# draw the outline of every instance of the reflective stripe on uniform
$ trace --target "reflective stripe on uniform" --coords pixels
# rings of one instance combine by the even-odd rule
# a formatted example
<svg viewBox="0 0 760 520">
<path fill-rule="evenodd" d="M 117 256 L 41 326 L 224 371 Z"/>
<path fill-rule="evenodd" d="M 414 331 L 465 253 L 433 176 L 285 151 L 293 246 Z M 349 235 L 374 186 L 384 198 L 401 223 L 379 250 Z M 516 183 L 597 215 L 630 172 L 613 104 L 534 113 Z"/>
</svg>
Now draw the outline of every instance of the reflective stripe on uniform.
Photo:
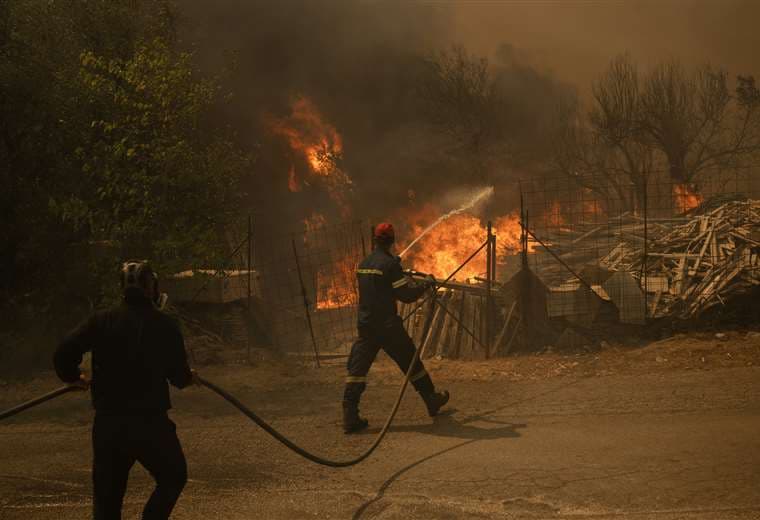
<svg viewBox="0 0 760 520">
<path fill-rule="evenodd" d="M 395 288 L 393 289 L 401 287 L 407 283 L 408 281 L 406 277 L 404 277 L 392 283 L 392 287 Z"/>
<path fill-rule="evenodd" d="M 366 274 L 377 275 L 381 276 L 384 274 L 383 271 L 376 269 L 358 269 L 357 273 L 360 274 Z"/>
<path fill-rule="evenodd" d="M 418 372 L 418 373 L 411 377 L 410 377 L 409 381 L 413 383 L 421 379 L 427 375 L 428 375 L 427 370 L 423 369 Z"/>
<path fill-rule="evenodd" d="M 346 383 L 366 383 L 367 381 L 367 377 L 365 376 L 347 376 L 346 379 Z"/>
</svg>

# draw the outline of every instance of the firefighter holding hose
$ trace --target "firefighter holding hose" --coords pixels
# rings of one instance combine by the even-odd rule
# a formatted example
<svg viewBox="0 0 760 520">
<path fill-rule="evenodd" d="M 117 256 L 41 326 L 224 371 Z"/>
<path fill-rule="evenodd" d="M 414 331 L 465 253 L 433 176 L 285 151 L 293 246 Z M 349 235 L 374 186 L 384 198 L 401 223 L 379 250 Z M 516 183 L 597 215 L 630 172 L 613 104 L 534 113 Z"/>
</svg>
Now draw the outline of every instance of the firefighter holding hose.
<svg viewBox="0 0 760 520">
<path fill-rule="evenodd" d="M 392 224 L 383 223 L 376 226 L 373 231 L 374 251 L 359 264 L 357 275 L 359 291 L 358 338 L 352 347 L 347 366 L 348 371 L 343 400 L 343 424 L 345 433 L 355 433 L 368 427 L 368 421 L 360 416 L 358 408 L 361 396 L 366 387 L 367 375 L 378 352 L 382 348 L 394 361 L 405 374 L 408 370 L 416 351 L 414 343 L 407 333 L 397 312 L 397 301 L 408 303 L 416 301 L 435 285 L 434 279 L 419 283 L 404 275 L 399 258 L 390 253 L 396 238 Z M 430 417 L 437 415 L 439 411 L 450 399 L 447 391 L 437 392 L 421 361 L 417 360 L 409 380 L 425 402 Z"/>
<path fill-rule="evenodd" d="M 143 511 L 143 519 L 167 519 L 187 482 L 186 460 L 173 423 L 167 413 L 171 407 L 168 383 L 180 389 L 198 381 L 196 374 L 189 368 L 182 334 L 174 320 L 159 310 L 158 278 L 147 261 L 129 261 L 122 264 L 121 283 L 124 296 L 122 304 L 112 309 L 94 314 L 65 338 L 55 352 L 54 366 L 61 381 L 84 388 L 90 387 L 95 415 L 92 434 L 93 452 L 94 520 L 117 520 L 121 518 L 121 510 L 129 473 L 135 462 L 140 462 L 156 481 L 156 486 Z M 92 385 L 80 372 L 83 353 L 92 351 Z"/>
</svg>

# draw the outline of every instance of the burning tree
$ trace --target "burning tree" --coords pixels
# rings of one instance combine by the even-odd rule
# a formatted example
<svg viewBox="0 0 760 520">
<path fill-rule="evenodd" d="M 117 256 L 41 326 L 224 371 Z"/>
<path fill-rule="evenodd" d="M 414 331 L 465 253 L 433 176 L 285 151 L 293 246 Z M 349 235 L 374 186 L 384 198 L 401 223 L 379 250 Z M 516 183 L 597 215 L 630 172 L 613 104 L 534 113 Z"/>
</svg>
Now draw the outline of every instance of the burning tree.
<svg viewBox="0 0 760 520">
<path fill-rule="evenodd" d="M 629 209 L 642 209 L 651 175 L 661 171 L 675 187 L 673 195 L 678 208 L 689 206 L 696 196 L 699 177 L 743 170 L 754 165 L 760 148 L 760 96 L 753 77 L 738 76 L 735 91 L 731 94 L 726 71 L 705 66 L 689 71 L 677 62 L 660 63 L 643 75 L 629 56 L 625 55 L 613 60 L 607 70 L 593 86 L 593 103 L 586 111 L 575 98 L 561 106 L 554 141 L 553 164 L 560 171 L 577 180 L 579 184 L 604 196 L 614 194 L 616 199 L 628 201 Z"/>
<path fill-rule="evenodd" d="M 267 116 L 268 125 L 274 134 L 286 139 L 292 155 L 287 177 L 288 188 L 290 192 L 300 192 L 305 185 L 317 184 L 323 187 L 344 217 L 350 215 L 349 200 L 353 187 L 352 179 L 341 167 L 343 155 L 343 142 L 340 134 L 324 117 L 311 100 L 303 96 L 297 96 L 291 102 L 289 115 L 282 117 Z"/>
</svg>

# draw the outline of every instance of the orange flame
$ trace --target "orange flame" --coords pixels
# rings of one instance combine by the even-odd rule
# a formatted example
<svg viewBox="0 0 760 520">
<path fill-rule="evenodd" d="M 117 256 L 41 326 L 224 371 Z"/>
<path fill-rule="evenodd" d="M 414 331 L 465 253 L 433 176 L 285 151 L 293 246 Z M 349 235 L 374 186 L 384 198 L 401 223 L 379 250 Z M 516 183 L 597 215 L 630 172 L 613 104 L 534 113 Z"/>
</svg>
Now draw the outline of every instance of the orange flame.
<svg viewBox="0 0 760 520">
<path fill-rule="evenodd" d="M 404 265 L 422 272 L 430 273 L 439 278 L 446 278 L 486 241 L 487 227 L 478 217 L 468 214 L 458 214 L 444 221 L 426 235 L 409 251 L 404 259 Z M 318 271 L 315 280 L 318 310 L 335 309 L 357 304 L 355 281 L 356 259 L 348 255 L 333 264 Z M 494 220 L 492 229 L 497 238 L 497 254 L 513 254 L 521 250 L 521 227 L 518 213 L 514 212 Z M 396 218 L 401 228 L 408 227 L 398 241 L 398 250 L 402 249 L 440 215 L 440 211 L 429 203 L 407 215 Z M 455 279 L 465 280 L 486 275 L 484 250 L 457 273 Z M 326 222 L 324 215 L 314 213 L 304 221 L 307 231 L 312 231 L 323 227 Z M 535 244 L 529 243 L 529 251 L 533 251 Z"/>
<path fill-rule="evenodd" d="M 315 272 L 314 281 L 316 292 L 316 306 L 318 310 L 333 309 L 356 305 L 356 289 L 355 285 L 356 263 L 351 254 L 346 256 L 333 263 L 329 263 Z M 304 237 L 304 243 L 307 247 L 311 245 L 319 247 L 319 243 L 311 244 L 312 232 L 322 229 L 327 225 L 327 218 L 322 214 L 314 212 L 303 221 L 305 232 Z"/>
<path fill-rule="evenodd" d="M 559 227 L 565 224 L 565 220 L 562 215 L 562 207 L 559 201 L 553 201 L 547 212 L 543 215 L 547 226 Z"/>
<path fill-rule="evenodd" d="M 695 208 L 702 204 L 703 198 L 697 191 L 695 186 L 686 184 L 677 184 L 673 186 L 673 196 L 676 207 L 679 212 L 683 213 Z"/>
<path fill-rule="evenodd" d="M 497 239 L 497 249 L 503 251 L 507 254 L 515 254 L 521 250 L 521 240 L 522 230 L 519 213 L 516 211 L 508 215 L 497 218 L 493 225 L 493 229 Z M 532 252 L 536 246 L 532 242 L 528 242 L 528 251 Z"/>
<path fill-rule="evenodd" d="M 328 268 L 317 271 L 315 280 L 317 292 L 317 310 L 333 309 L 357 305 L 356 280 L 356 263 L 351 257 L 347 257 L 340 260 Z"/>
<path fill-rule="evenodd" d="M 486 241 L 487 227 L 479 218 L 469 214 L 460 214 L 447 219 L 430 231 L 409 251 L 404 259 L 405 265 L 419 271 L 429 273 L 439 278 L 446 278 Z M 518 213 L 513 213 L 495 220 L 493 230 L 497 237 L 497 250 L 507 252 L 517 252 L 520 247 L 521 230 Z M 400 251 L 426 228 L 441 213 L 431 205 L 427 205 L 405 219 L 411 229 L 399 240 Z M 461 269 L 456 275 L 456 279 L 463 280 L 486 275 L 485 252 L 482 252 Z"/>
<path fill-rule="evenodd" d="M 336 128 L 327 122 L 313 103 L 301 95 L 292 101 L 290 115 L 283 118 L 269 118 L 269 125 L 273 133 L 286 139 L 293 154 L 301 158 L 305 171 L 298 171 L 296 164 L 292 164 L 288 174 L 288 186 L 291 192 L 300 191 L 301 184 L 322 183 L 332 200 L 336 203 L 344 217 L 349 215 L 348 200 L 352 187 L 352 180 L 339 166 L 343 151 L 342 139 Z"/>
</svg>

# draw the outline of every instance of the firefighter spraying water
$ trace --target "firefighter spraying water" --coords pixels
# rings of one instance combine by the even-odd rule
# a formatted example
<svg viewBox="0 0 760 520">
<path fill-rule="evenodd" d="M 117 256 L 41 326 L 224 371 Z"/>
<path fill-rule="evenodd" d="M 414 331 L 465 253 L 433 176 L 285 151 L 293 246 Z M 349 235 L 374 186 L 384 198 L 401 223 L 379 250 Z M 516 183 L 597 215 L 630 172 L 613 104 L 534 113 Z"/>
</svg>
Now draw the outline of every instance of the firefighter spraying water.
<svg viewBox="0 0 760 520">
<path fill-rule="evenodd" d="M 449 392 L 436 392 L 432 381 L 419 358 L 413 366 L 415 347 L 403 326 L 402 320 L 397 313 L 397 301 L 411 303 L 419 299 L 427 290 L 434 290 L 436 283 L 432 276 L 421 283 L 416 283 L 404 275 L 399 259 L 390 253 L 395 240 L 395 232 L 391 224 L 383 223 L 375 227 L 373 237 L 375 247 L 372 253 L 360 263 L 357 273 L 359 290 L 358 337 L 351 350 L 347 366 L 348 371 L 343 401 L 343 424 L 345 433 L 353 433 L 368 427 L 368 421 L 359 415 L 358 404 L 366 385 L 368 372 L 378 352 L 382 348 L 396 363 L 402 371 L 411 373 L 410 381 L 425 402 L 430 416 L 435 416 L 443 405 L 449 401 Z"/>
<path fill-rule="evenodd" d="M 129 472 L 134 462 L 140 462 L 155 478 L 157 486 L 145 509 L 145 518 L 167 518 L 188 479 L 185 458 L 167 413 L 170 406 L 167 383 L 182 388 L 194 382 L 213 391 L 290 450 L 315 463 L 332 467 L 346 467 L 360 463 L 376 450 L 391 427 L 409 382 L 413 385 L 425 403 L 430 417 L 435 416 L 450 399 L 447 391 L 437 391 L 421 360 L 422 348 L 415 346 L 403 327 L 403 320 L 397 313 L 397 301 L 420 305 L 429 300 L 435 301 L 438 287 L 447 283 L 461 267 L 440 283 L 432 275 L 418 282 L 405 275 L 399 258 L 390 253 L 396 239 L 393 225 L 379 224 L 373 231 L 374 251 L 357 267 L 359 293 L 358 336 L 349 357 L 343 399 L 343 425 L 345 434 L 364 430 L 369 423 L 359 415 L 358 405 L 366 384 L 367 373 L 381 347 L 405 373 L 398 396 L 382 428 L 369 448 L 352 459 L 335 461 L 312 453 L 295 444 L 222 388 L 198 376 L 188 367 L 181 332 L 161 310 L 166 297 L 158 292 L 158 278 L 146 261 L 125 262 L 120 273 L 125 302 L 117 308 L 94 315 L 65 339 L 55 355 L 56 372 L 67 386 L 1 413 L 0 420 L 73 390 L 91 389 L 96 413 L 93 430 L 95 518 L 116 518 L 120 511 Z M 480 191 L 463 206 L 439 218 L 406 248 L 405 253 L 426 233 L 445 220 L 470 209 L 493 193 L 492 187 Z M 79 372 L 82 354 L 92 350 L 94 370 L 92 383 Z M 430 330 L 430 320 L 425 321 L 420 345 L 424 345 Z"/>
</svg>

